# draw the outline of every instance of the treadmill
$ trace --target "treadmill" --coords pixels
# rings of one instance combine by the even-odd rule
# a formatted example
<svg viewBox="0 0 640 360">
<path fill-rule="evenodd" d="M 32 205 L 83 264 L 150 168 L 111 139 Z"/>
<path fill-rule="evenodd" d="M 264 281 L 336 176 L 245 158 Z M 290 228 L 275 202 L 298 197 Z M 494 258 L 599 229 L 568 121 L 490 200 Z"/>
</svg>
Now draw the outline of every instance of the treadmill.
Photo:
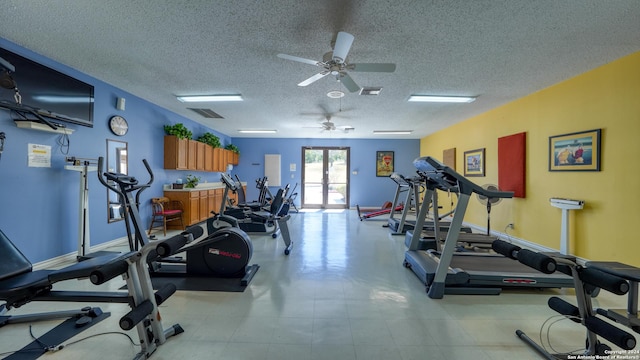
<svg viewBox="0 0 640 360">
<path fill-rule="evenodd" d="M 387 223 L 392 235 L 399 235 L 404 234 L 408 231 L 415 229 L 416 220 L 407 220 L 407 216 L 411 209 L 411 203 L 414 202 L 416 210 L 421 207 L 419 194 L 424 186 L 421 177 L 407 178 L 400 174 L 396 173 L 391 173 L 390 178 L 397 184 L 397 188 L 389 217 Z M 403 192 L 406 192 L 404 204 L 400 218 L 396 218 L 398 202 Z M 434 224 L 430 223 L 423 223 L 421 229 L 428 232 L 434 232 Z M 448 231 L 449 222 L 440 222 L 438 225 L 442 232 Z M 471 232 L 470 228 L 465 227 L 461 230 L 464 232 Z"/>
<path fill-rule="evenodd" d="M 387 223 L 392 234 L 403 234 L 406 230 L 404 225 L 408 225 L 406 218 L 411 207 L 411 203 L 417 190 L 403 175 L 394 172 L 389 177 L 397 184 L 396 191 Z M 406 193 L 403 208 L 399 219 L 394 216 L 398 213 L 397 209 L 402 193 Z M 417 203 L 416 208 L 419 206 Z"/>
<path fill-rule="evenodd" d="M 484 189 L 435 159 L 428 156 L 415 159 L 414 164 L 420 175 L 428 185 L 425 198 L 429 199 L 436 189 L 457 192 L 459 195 L 453 218 L 442 251 L 418 249 L 420 237 L 417 233 L 413 236 L 405 255 L 404 266 L 411 269 L 426 286 L 428 297 L 436 299 L 443 298 L 445 294 L 499 295 L 503 288 L 512 287 L 555 288 L 573 288 L 573 280 L 570 276 L 560 273 L 544 274 L 501 255 L 490 253 L 455 252 L 463 220 L 471 195 L 475 193 L 491 198 L 513 198 L 513 191 L 493 191 Z M 429 206 L 429 201 L 425 201 L 420 208 L 415 228 L 422 228 Z"/>
<path fill-rule="evenodd" d="M 432 249 L 440 251 L 442 243 L 446 240 L 446 236 L 452 223 L 448 221 L 444 222 L 440 220 L 442 217 L 456 214 L 454 210 L 442 215 L 439 214 L 437 183 L 428 179 L 424 179 L 424 186 L 427 190 L 423 202 L 432 202 L 426 209 L 432 208 L 433 213 L 430 220 L 426 213 L 418 216 L 426 216 L 425 224 L 421 232 L 417 233 L 413 229 L 406 232 L 405 237 L 405 246 L 410 247 L 414 235 L 419 237 L 417 250 L 427 250 Z M 462 251 L 488 251 L 491 247 L 493 242 L 499 238 L 487 234 L 475 233 L 468 226 L 462 226 L 458 235 L 457 239 L 458 248 Z M 433 225 L 426 225 L 427 221 Z"/>
<path fill-rule="evenodd" d="M 420 198 L 418 195 L 425 186 L 421 177 L 407 178 L 400 174 L 396 173 L 391 173 L 390 178 L 397 184 L 397 188 L 392 205 L 390 214 L 387 223 L 392 235 L 400 235 L 415 229 L 416 220 L 407 220 L 407 216 L 411 209 L 411 203 L 415 201 L 415 208 L 420 209 Z M 451 223 L 439 221 L 438 223 L 423 223 L 420 228 L 428 234 L 433 233 L 436 225 L 441 233 L 447 233 Z M 397 206 L 403 192 L 406 192 L 404 205 L 399 219 L 394 216 L 398 213 Z M 461 228 L 461 232 L 472 233 L 471 229 L 465 226 Z M 437 216 L 437 210 L 434 209 L 435 216 Z M 437 206 L 437 201 L 432 202 Z"/>
</svg>

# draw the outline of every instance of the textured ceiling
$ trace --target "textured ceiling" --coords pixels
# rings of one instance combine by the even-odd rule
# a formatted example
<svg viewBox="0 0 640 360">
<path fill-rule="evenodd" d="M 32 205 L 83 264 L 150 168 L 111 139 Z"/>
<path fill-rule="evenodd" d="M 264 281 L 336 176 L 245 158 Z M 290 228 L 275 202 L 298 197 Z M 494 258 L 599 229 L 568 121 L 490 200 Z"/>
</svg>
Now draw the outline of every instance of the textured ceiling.
<svg viewBox="0 0 640 360">
<path fill-rule="evenodd" d="M 420 138 L 441 129 L 629 54 L 640 50 L 640 3 L 636 0 L 490 0 L 392 1 L 322 0 L 226 1 L 219 0 L 89 1 L 4 0 L 0 17 L 0 36 L 230 136 L 239 137 L 238 129 L 277 129 L 277 134 L 259 136 L 307 138 L 374 138 L 373 130 L 414 130 L 410 136 L 384 136 L 388 138 Z M 398 65 L 394 73 L 349 73 L 359 86 L 382 86 L 380 96 L 366 96 L 350 93 L 330 75 L 304 88 L 295 85 L 320 71 L 316 66 L 279 59 L 278 52 L 320 61 L 338 31 L 346 31 L 356 36 L 347 60 L 352 63 L 384 62 Z M 187 109 L 194 105 L 177 102 L 175 95 L 241 93 L 246 101 L 239 103 L 207 103 L 196 106 L 212 109 L 225 119 L 207 119 Z M 410 94 L 474 95 L 479 98 L 471 104 L 448 104 L 407 103 Z M 318 127 L 327 112 L 331 114 L 337 127 L 351 125 L 355 130 L 348 133 L 323 131 Z M 327 98 L 326 93 L 337 88 L 348 93 L 340 100 Z"/>
</svg>

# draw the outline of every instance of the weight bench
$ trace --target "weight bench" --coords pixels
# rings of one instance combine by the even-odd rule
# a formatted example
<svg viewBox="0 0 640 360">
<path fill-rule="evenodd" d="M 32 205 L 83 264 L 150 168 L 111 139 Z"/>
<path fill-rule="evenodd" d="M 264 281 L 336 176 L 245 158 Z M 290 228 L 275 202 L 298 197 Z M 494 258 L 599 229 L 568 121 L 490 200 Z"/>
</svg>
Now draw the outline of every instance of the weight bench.
<svg viewBox="0 0 640 360">
<path fill-rule="evenodd" d="M 598 309 L 594 311 L 591 300 L 596 289 L 602 289 L 617 295 L 624 295 L 630 292 L 632 286 L 627 282 L 627 278 L 619 276 L 622 271 L 614 271 L 615 267 L 605 265 L 613 263 L 587 263 L 586 267 L 577 264 L 574 259 L 565 255 L 552 253 L 538 253 L 512 244 L 501 240 L 495 240 L 492 246 L 494 251 L 533 268 L 544 273 L 552 273 L 557 270 L 573 277 L 577 306 L 555 296 L 551 297 L 548 301 L 548 306 L 555 311 L 584 326 L 587 330 L 584 353 L 574 358 L 607 358 L 612 349 L 606 344 L 599 341 L 598 336 L 602 337 L 624 350 L 632 350 L 636 345 L 636 340 L 633 335 L 601 319 L 597 315 L 608 317 L 607 312 Z M 545 359 L 554 360 L 562 357 L 567 354 L 551 354 L 541 345 L 537 343 L 520 330 L 516 330 L 516 335 L 542 355 Z M 637 332 L 637 328 L 630 327 Z M 635 279 L 639 278 L 636 273 Z"/>
<path fill-rule="evenodd" d="M 640 320 L 638 317 L 638 284 L 640 281 L 640 268 L 617 262 L 601 262 L 591 261 L 586 264 L 587 267 L 596 269 L 615 276 L 625 279 L 629 282 L 629 290 L 627 300 L 627 309 L 596 309 L 597 313 L 625 326 L 629 327 L 637 333 L 640 333 Z"/>
<path fill-rule="evenodd" d="M 13 323 L 55 319 L 86 315 L 102 314 L 99 308 L 85 309 L 75 312 L 67 311 L 13 316 L 5 314 L 12 308 L 17 308 L 33 301 L 96 302 L 128 304 L 132 310 L 121 318 L 119 324 L 123 330 L 137 329 L 140 341 L 141 350 L 135 358 L 147 358 L 169 337 L 183 332 L 182 328 L 177 324 L 165 329 L 162 326 L 157 308 L 177 290 L 172 283 L 154 293 L 149 275 L 146 260 L 150 253 L 168 256 L 176 252 L 194 238 L 191 233 L 185 232 L 168 239 L 145 245 L 140 250 L 116 255 L 108 255 L 92 258 L 58 270 L 33 270 L 32 265 L 0 229 L 0 251 L 3 255 L 3 260 L 0 264 L 0 301 L 5 301 L 0 306 L 0 326 Z M 93 284 L 99 285 L 121 275 L 125 277 L 128 292 L 72 291 L 53 291 L 54 284 L 61 281 L 89 278 Z"/>
</svg>

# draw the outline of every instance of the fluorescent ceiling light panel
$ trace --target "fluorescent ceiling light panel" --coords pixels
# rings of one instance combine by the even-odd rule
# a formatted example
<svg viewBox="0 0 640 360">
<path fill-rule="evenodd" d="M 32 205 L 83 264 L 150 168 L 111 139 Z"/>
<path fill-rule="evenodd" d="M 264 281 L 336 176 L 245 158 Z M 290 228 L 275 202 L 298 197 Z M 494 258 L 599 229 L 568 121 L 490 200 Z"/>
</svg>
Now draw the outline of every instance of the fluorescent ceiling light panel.
<svg viewBox="0 0 640 360">
<path fill-rule="evenodd" d="M 407 101 L 414 102 L 429 102 L 452 103 L 469 103 L 475 101 L 476 97 L 452 96 L 445 96 L 423 95 L 411 95 Z"/>
<path fill-rule="evenodd" d="M 373 132 L 374 134 L 385 135 L 407 135 L 412 133 L 412 130 L 374 130 Z"/>
<path fill-rule="evenodd" d="M 263 133 L 261 134 L 271 133 L 275 133 L 278 131 L 276 130 L 238 130 L 238 132 L 243 133 L 251 133 L 258 134 Z"/>
<path fill-rule="evenodd" d="M 197 96 L 178 96 L 177 99 L 182 102 L 222 102 L 239 101 L 243 101 L 242 95 L 199 95 Z"/>
</svg>

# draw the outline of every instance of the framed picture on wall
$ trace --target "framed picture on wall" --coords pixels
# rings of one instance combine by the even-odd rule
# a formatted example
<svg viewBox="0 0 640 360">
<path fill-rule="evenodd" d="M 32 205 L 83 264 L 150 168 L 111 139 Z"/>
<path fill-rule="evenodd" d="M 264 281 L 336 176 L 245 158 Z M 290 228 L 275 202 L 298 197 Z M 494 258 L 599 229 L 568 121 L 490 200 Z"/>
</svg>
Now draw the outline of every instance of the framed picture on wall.
<svg viewBox="0 0 640 360">
<path fill-rule="evenodd" d="M 485 177 L 485 148 L 477 149 L 464 152 L 464 176 L 469 177 Z"/>
<path fill-rule="evenodd" d="M 601 129 L 595 129 L 586 131 L 553 136 L 549 137 L 549 171 L 600 171 L 600 147 Z"/>
<path fill-rule="evenodd" d="M 394 171 L 394 151 L 376 151 L 376 176 L 381 177 L 387 177 L 391 175 Z"/>
</svg>

